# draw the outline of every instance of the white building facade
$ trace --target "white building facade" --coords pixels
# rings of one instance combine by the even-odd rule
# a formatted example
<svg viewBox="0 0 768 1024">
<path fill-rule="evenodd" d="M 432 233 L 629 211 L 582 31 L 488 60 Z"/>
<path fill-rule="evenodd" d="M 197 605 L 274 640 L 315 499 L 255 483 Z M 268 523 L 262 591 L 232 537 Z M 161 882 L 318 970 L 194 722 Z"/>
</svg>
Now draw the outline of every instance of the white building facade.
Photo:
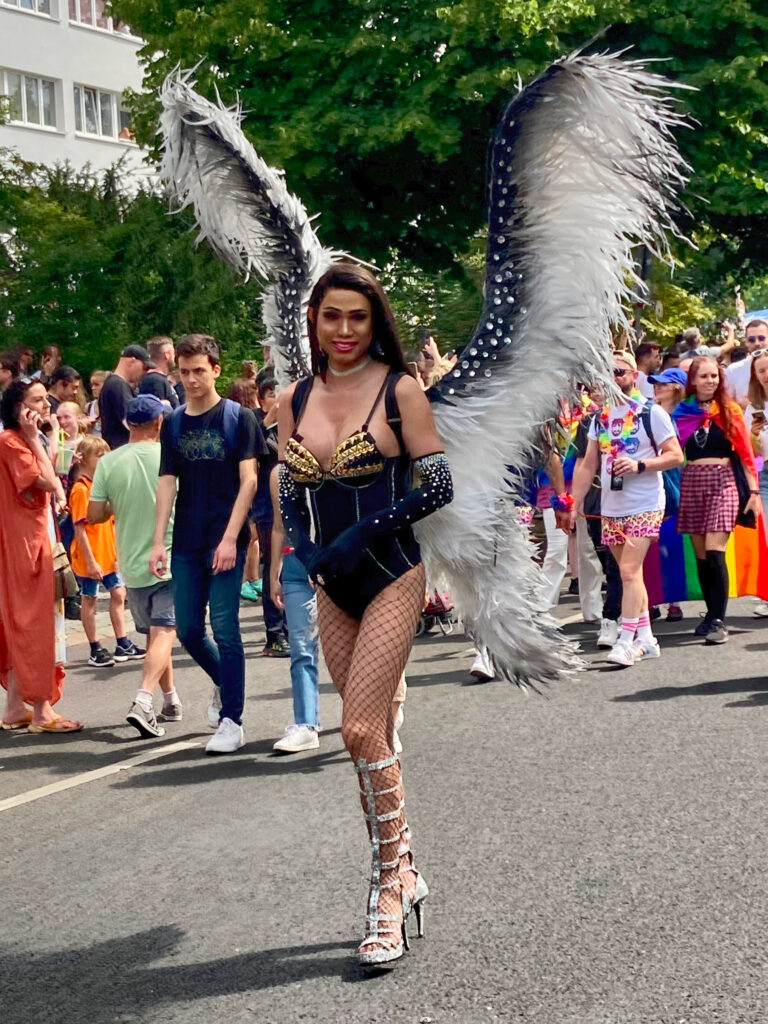
<svg viewBox="0 0 768 1024">
<path fill-rule="evenodd" d="M 79 170 L 88 165 L 98 172 L 125 156 L 124 168 L 144 176 L 152 172 L 142 164 L 143 153 L 132 140 L 129 117 L 121 99 L 125 88 L 141 89 L 141 72 L 136 55 L 143 42 L 132 34 L 130 28 L 105 14 L 103 0 L 0 0 L 0 93 L 6 105 L 6 123 L 0 123 L 0 146 L 13 148 L 26 160 L 47 164 L 68 161 Z"/>
</svg>

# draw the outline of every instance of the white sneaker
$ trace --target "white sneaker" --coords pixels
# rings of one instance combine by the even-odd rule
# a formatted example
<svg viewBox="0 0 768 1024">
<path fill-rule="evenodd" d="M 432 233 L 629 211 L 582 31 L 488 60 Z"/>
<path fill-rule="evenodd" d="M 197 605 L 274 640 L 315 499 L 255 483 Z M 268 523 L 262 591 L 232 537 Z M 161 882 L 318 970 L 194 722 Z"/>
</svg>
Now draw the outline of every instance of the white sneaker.
<svg viewBox="0 0 768 1024">
<path fill-rule="evenodd" d="M 636 659 L 634 645 L 630 645 L 621 641 L 617 641 L 611 650 L 607 657 L 607 661 L 626 667 L 634 665 Z"/>
<path fill-rule="evenodd" d="M 207 743 L 205 750 L 207 754 L 214 754 L 233 753 L 242 747 L 245 743 L 243 727 L 225 716 L 221 721 L 216 732 Z"/>
<path fill-rule="evenodd" d="M 655 659 L 660 657 L 660 647 L 658 642 L 655 638 L 649 641 L 644 641 L 636 640 L 633 646 L 634 651 L 635 661 Z"/>
<path fill-rule="evenodd" d="M 768 602 L 761 600 L 757 600 L 753 608 L 753 615 L 757 617 L 768 617 Z"/>
<path fill-rule="evenodd" d="M 596 643 L 597 648 L 611 648 L 617 643 L 619 634 L 619 622 L 608 619 L 601 619 L 601 626 Z"/>
<path fill-rule="evenodd" d="M 215 730 L 219 729 L 219 722 L 220 712 L 222 707 L 220 691 L 219 687 L 214 685 L 212 691 L 211 697 L 206 712 L 206 720 L 209 728 Z"/>
<path fill-rule="evenodd" d="M 319 748 L 319 738 L 317 730 L 309 726 L 292 724 L 285 729 L 284 736 L 273 744 L 273 750 L 285 753 L 294 753 Z"/>
<path fill-rule="evenodd" d="M 493 680 L 496 674 L 489 655 L 486 648 L 479 648 L 476 657 L 470 670 L 470 674 L 481 682 L 485 682 Z"/>
</svg>

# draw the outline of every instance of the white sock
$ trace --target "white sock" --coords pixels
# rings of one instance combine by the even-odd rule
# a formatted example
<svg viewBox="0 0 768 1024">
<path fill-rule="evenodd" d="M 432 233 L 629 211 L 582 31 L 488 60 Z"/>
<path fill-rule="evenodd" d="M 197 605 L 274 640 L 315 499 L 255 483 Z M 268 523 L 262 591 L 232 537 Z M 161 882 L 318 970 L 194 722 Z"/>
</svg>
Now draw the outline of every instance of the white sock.
<svg viewBox="0 0 768 1024">
<path fill-rule="evenodd" d="M 644 643 L 649 643 L 654 641 L 654 637 L 651 628 L 649 612 L 646 608 L 641 614 L 638 620 L 637 634 L 640 641 Z"/>
<path fill-rule="evenodd" d="M 180 703 L 176 690 L 173 689 L 167 692 L 163 692 L 163 702 L 164 706 L 175 705 Z"/>
<path fill-rule="evenodd" d="M 638 619 L 622 618 L 621 631 L 619 638 L 619 642 L 630 646 L 634 641 L 638 625 Z"/>
<path fill-rule="evenodd" d="M 135 703 L 139 704 L 145 711 L 151 711 L 153 707 L 153 695 L 151 691 L 140 688 L 137 692 L 135 699 Z"/>
</svg>

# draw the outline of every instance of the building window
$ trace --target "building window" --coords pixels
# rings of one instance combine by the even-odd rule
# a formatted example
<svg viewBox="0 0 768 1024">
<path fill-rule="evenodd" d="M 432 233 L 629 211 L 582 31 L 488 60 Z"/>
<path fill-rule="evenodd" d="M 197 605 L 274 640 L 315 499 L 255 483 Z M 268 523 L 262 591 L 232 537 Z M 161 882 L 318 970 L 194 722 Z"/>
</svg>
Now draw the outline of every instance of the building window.
<svg viewBox="0 0 768 1024">
<path fill-rule="evenodd" d="M 119 34 L 132 36 L 133 34 L 129 26 L 117 18 L 107 15 L 105 9 L 105 0 L 69 0 L 69 13 L 70 21 L 80 24 Z"/>
<path fill-rule="evenodd" d="M 120 95 L 80 85 L 74 85 L 75 125 L 76 131 L 84 134 L 125 141 L 132 141 L 133 137 L 129 130 L 130 126 L 129 113 L 122 108 Z"/>
<path fill-rule="evenodd" d="M 54 17 L 57 14 L 52 0 L 0 0 L 0 4 L 36 13 L 50 17 Z"/>
<path fill-rule="evenodd" d="M 10 71 L 2 71 L 0 75 L 0 86 L 9 103 L 9 113 L 11 122 L 56 128 L 56 120 L 55 83 L 53 81 Z"/>
</svg>

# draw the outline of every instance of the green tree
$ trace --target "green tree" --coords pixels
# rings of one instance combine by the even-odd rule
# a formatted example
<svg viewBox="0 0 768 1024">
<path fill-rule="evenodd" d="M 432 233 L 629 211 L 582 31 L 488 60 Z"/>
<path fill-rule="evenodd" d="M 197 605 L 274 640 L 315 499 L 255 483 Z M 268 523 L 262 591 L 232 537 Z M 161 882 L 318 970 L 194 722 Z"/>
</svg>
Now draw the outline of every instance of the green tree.
<svg viewBox="0 0 768 1024">
<path fill-rule="evenodd" d="M 258 290 L 254 284 L 245 284 L 206 249 L 195 250 L 192 218 L 186 214 L 169 216 L 165 200 L 147 190 L 129 194 L 122 188 L 120 166 L 98 175 L 64 166 L 49 168 L 26 163 L 10 152 L 0 153 L 0 349 L 22 344 L 38 349 L 51 342 L 63 347 L 66 360 L 86 374 L 96 367 L 112 369 L 123 345 L 160 333 L 174 336 L 201 329 L 218 336 L 233 359 L 257 355 L 255 347 L 262 333 Z"/>
<path fill-rule="evenodd" d="M 289 183 L 313 212 L 323 212 L 321 231 L 326 241 L 381 264 L 392 249 L 425 270 L 454 269 L 454 259 L 482 224 L 486 154 L 490 133 L 518 75 L 524 80 L 606 27 L 606 45 L 634 45 L 636 55 L 668 59 L 659 70 L 700 90 L 681 94 L 681 101 L 700 125 L 679 139 L 695 173 L 687 199 L 693 215 L 688 230 L 706 228 L 719 251 L 720 273 L 747 276 L 768 265 L 765 219 L 768 209 L 768 69 L 768 14 L 761 0 L 558 0 L 456 0 L 441 5 L 421 0 L 383 4 L 370 0 L 254 0 L 246 10 L 238 0 L 113 0 L 113 7 L 145 37 L 146 93 L 136 99 L 137 123 L 142 141 L 151 143 L 156 123 L 156 90 L 175 65 L 195 66 L 200 89 L 211 96 L 217 88 L 227 103 L 242 98 L 247 133 L 265 159 L 285 169 Z"/>
</svg>

